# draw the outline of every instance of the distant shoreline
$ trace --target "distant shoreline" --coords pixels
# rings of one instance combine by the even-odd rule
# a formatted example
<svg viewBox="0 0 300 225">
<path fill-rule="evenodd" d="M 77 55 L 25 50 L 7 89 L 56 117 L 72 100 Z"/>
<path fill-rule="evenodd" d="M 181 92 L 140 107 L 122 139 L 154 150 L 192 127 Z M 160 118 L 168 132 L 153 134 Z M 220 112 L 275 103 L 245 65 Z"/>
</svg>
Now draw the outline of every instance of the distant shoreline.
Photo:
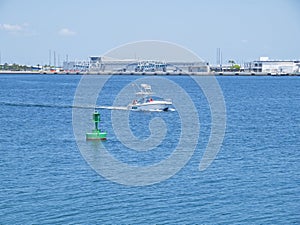
<svg viewBox="0 0 300 225">
<path fill-rule="evenodd" d="M 65 72 L 35 71 L 0 71 L 0 75 L 5 75 L 3 74 L 12 75 L 130 75 L 151 76 L 300 76 L 300 73 L 286 74 L 288 73 L 274 73 L 252 72 L 193 72 L 189 73 L 179 72 Z"/>
</svg>

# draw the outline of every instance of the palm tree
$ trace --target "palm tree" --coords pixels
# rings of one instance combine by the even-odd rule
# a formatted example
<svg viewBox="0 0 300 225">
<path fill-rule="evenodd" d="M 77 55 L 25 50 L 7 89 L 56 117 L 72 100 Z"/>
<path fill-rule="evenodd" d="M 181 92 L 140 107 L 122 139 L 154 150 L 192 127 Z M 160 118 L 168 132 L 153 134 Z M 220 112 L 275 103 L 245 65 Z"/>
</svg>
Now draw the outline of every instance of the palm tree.
<svg viewBox="0 0 300 225">
<path fill-rule="evenodd" d="M 235 63 L 235 61 L 233 60 L 229 60 L 228 63 L 231 63 L 233 66 Z"/>
</svg>

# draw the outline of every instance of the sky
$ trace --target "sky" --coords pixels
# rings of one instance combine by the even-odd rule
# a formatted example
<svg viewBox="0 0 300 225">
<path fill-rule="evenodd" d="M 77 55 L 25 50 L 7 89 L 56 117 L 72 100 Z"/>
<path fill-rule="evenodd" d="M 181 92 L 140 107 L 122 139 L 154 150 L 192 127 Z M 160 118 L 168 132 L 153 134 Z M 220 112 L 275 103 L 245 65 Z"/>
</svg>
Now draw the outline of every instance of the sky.
<svg viewBox="0 0 300 225">
<path fill-rule="evenodd" d="M 33 65 L 44 65 L 49 63 L 49 51 L 53 62 L 53 55 L 55 51 L 57 63 L 66 60 L 67 56 L 69 61 L 74 60 L 87 60 L 89 56 L 102 55 L 111 49 L 127 43 L 146 40 L 159 40 L 174 43 L 191 50 L 210 64 L 215 64 L 217 60 L 217 48 L 221 49 L 223 63 L 231 59 L 239 63 L 256 60 L 261 56 L 267 56 L 271 59 L 300 59 L 300 1 L 296 0 L 108 0 L 49 0 L 45 1 L 35 0 L 0 0 L 0 55 L 1 63 L 13 63 Z"/>
</svg>

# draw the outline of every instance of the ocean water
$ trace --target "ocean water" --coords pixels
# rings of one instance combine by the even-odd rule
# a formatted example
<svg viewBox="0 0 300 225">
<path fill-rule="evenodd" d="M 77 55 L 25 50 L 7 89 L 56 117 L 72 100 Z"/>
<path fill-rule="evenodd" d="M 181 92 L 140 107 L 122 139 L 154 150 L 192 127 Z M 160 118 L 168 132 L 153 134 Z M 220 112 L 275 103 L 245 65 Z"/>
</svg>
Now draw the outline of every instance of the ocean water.
<svg viewBox="0 0 300 225">
<path fill-rule="evenodd" d="M 0 224 L 105 224 L 109 223 L 128 224 L 300 224 L 300 81 L 300 77 L 217 77 L 225 98 L 227 123 L 224 141 L 216 158 L 207 170 L 199 171 L 199 163 L 207 145 L 211 128 L 210 108 L 204 95 L 190 77 L 166 77 L 185 89 L 190 96 L 199 112 L 200 130 L 199 139 L 194 153 L 189 161 L 180 171 L 170 178 L 154 184 L 145 186 L 129 186 L 114 182 L 97 173 L 83 157 L 77 145 L 73 131 L 72 120 L 72 104 L 81 76 L 63 75 L 0 75 Z M 147 166 L 169 157 L 176 146 L 180 137 L 180 115 L 176 112 L 130 112 L 131 132 L 140 139 L 147 139 L 151 133 L 148 126 L 151 119 L 158 117 L 164 120 L 167 128 L 166 137 L 158 148 L 147 152 L 137 153 L 122 145 L 116 136 L 111 121 L 111 110 L 101 109 L 101 125 L 108 133 L 108 140 L 103 143 L 89 143 L 95 152 L 101 145 L 111 150 L 111 154 L 119 160 L 137 166 Z M 114 76 L 106 83 L 101 95 L 97 101 L 97 105 L 112 105 L 115 97 L 123 86 L 139 78 L 135 76 Z"/>
</svg>

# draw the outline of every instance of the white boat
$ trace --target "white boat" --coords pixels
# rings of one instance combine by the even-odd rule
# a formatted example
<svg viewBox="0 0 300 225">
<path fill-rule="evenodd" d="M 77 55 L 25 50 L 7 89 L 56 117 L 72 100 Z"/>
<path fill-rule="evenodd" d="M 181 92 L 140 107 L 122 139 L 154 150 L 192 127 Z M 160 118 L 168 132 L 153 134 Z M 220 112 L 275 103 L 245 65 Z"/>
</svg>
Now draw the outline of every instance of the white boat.
<svg viewBox="0 0 300 225">
<path fill-rule="evenodd" d="M 164 99 L 156 97 L 153 96 L 154 93 L 153 93 L 150 85 L 146 84 L 141 84 L 139 88 L 139 91 L 135 95 L 139 98 L 134 100 L 133 100 L 131 104 L 127 105 L 129 110 L 140 111 L 168 111 L 169 107 L 173 104 L 171 99 Z"/>
</svg>

